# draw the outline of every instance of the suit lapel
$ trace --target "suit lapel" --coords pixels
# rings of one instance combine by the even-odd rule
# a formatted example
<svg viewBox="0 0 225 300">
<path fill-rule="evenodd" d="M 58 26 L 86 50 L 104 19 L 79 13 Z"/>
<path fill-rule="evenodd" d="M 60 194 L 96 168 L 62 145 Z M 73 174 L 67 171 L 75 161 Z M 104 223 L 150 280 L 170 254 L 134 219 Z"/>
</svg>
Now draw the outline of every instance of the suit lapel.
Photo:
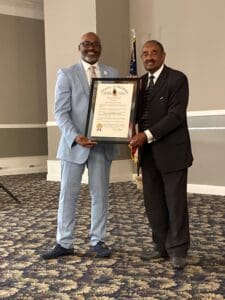
<svg viewBox="0 0 225 300">
<path fill-rule="evenodd" d="M 150 101 L 154 101 L 153 100 L 157 94 L 161 89 L 161 88 L 164 84 L 167 78 L 168 74 L 168 69 L 165 65 L 163 69 L 163 70 L 157 80 L 152 90 L 151 89 Z M 144 100 L 145 92 L 147 87 L 148 79 L 148 73 L 146 73 L 142 78 L 141 89 L 140 94 L 139 111 L 140 113 L 143 111 L 144 107 Z"/>
<path fill-rule="evenodd" d="M 139 116 L 142 113 L 144 105 L 144 96 L 147 85 L 148 79 L 148 73 L 144 75 L 143 75 L 140 81 L 140 87 L 139 100 L 138 108 Z"/>
<path fill-rule="evenodd" d="M 86 94 L 89 95 L 90 91 L 90 87 L 88 83 L 87 78 L 85 71 L 81 62 L 77 64 L 77 73 L 78 79 L 79 79 L 82 86 Z"/>
<path fill-rule="evenodd" d="M 100 76 L 101 77 L 109 77 L 109 73 L 105 66 L 101 64 L 99 64 Z"/>
<path fill-rule="evenodd" d="M 153 91 L 156 90 L 154 91 L 159 91 L 161 87 L 164 83 L 167 77 L 168 71 L 166 66 L 165 65 L 158 79 L 157 80 L 155 85 Z"/>
<path fill-rule="evenodd" d="M 80 62 L 75 66 L 77 67 L 76 70 L 77 76 L 80 81 L 81 84 L 86 94 L 89 95 L 90 91 L 90 87 L 88 83 L 85 71 L 81 62 Z M 105 66 L 101 64 L 99 64 L 100 76 L 103 77 L 109 77 L 109 72 Z"/>
</svg>

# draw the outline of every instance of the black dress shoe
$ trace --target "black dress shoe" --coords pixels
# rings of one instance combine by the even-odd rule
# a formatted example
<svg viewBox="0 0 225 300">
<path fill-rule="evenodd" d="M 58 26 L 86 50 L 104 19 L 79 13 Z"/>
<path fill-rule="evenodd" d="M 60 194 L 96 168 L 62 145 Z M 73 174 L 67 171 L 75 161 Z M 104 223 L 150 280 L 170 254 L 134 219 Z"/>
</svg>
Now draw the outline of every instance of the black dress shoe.
<svg viewBox="0 0 225 300">
<path fill-rule="evenodd" d="M 143 261 L 147 261 L 157 259 L 164 258 L 168 258 L 168 254 L 165 252 L 161 252 L 155 249 L 151 251 L 145 251 L 141 254 L 141 258 Z"/>
<path fill-rule="evenodd" d="M 186 257 L 178 257 L 174 256 L 173 258 L 172 256 L 172 266 L 176 269 L 183 269 L 185 266 L 187 262 L 186 259 Z"/>
<path fill-rule="evenodd" d="M 42 255 L 41 254 L 42 258 L 47 259 L 53 259 L 61 256 L 72 255 L 74 254 L 74 248 L 67 249 L 58 244 L 56 244 L 56 246 L 50 251 Z"/>
</svg>

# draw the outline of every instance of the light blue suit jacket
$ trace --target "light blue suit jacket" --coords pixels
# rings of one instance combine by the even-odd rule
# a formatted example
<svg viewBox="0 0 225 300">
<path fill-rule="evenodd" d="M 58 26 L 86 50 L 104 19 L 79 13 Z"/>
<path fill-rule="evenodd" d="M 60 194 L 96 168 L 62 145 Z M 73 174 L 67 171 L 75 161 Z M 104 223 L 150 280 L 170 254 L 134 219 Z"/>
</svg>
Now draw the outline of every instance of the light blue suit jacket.
<svg viewBox="0 0 225 300">
<path fill-rule="evenodd" d="M 85 71 L 81 62 L 80 62 L 67 68 L 60 69 L 57 74 L 57 78 L 55 92 L 55 114 L 56 122 L 62 133 L 58 148 L 57 157 L 59 159 L 80 164 L 84 163 L 87 159 L 89 155 L 90 149 L 79 145 L 74 142 L 75 138 L 79 135 L 85 135 L 86 120 L 88 111 L 90 90 Z M 118 73 L 116 69 L 100 64 L 99 66 L 101 77 L 117 77 Z M 115 145 L 109 144 L 102 144 L 102 151 L 105 151 L 106 156 L 109 160 L 114 159 L 117 152 Z"/>
</svg>

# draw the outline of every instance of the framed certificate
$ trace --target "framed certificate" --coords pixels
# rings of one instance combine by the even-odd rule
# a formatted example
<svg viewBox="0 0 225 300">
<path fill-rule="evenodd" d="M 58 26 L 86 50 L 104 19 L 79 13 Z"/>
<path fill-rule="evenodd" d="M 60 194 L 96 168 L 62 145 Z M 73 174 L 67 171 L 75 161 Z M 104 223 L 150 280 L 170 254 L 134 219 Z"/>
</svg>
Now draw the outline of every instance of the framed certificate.
<svg viewBox="0 0 225 300">
<path fill-rule="evenodd" d="M 93 78 L 91 88 L 88 114 L 86 126 L 86 136 L 94 141 L 100 142 L 123 143 L 128 143 L 131 136 L 135 119 L 136 109 L 137 95 L 139 87 L 139 78 Z"/>
</svg>

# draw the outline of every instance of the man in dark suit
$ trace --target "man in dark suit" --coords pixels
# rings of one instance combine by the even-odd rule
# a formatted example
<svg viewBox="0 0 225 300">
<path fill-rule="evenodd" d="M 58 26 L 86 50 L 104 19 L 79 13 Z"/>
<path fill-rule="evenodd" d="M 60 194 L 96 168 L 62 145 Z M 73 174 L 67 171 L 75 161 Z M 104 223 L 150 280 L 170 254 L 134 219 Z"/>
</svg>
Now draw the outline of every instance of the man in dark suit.
<svg viewBox="0 0 225 300">
<path fill-rule="evenodd" d="M 174 268 L 181 269 L 186 265 L 186 257 L 190 242 L 187 200 L 187 170 L 191 165 L 193 160 L 189 135 L 186 117 L 186 112 L 189 93 L 187 77 L 181 72 L 170 68 L 164 65 L 165 53 L 162 44 L 155 40 L 150 40 L 145 43 L 142 49 L 141 57 L 145 68 L 148 72 L 141 77 L 141 86 L 138 107 L 137 120 L 139 129 L 137 134 L 133 136 L 130 142 L 131 147 L 139 147 L 139 164 L 142 170 L 143 187 L 146 212 L 152 231 L 152 237 L 154 244 L 154 251 L 145 251 L 141 258 L 145 260 L 164 257 L 165 258 L 170 257 Z"/>
</svg>

